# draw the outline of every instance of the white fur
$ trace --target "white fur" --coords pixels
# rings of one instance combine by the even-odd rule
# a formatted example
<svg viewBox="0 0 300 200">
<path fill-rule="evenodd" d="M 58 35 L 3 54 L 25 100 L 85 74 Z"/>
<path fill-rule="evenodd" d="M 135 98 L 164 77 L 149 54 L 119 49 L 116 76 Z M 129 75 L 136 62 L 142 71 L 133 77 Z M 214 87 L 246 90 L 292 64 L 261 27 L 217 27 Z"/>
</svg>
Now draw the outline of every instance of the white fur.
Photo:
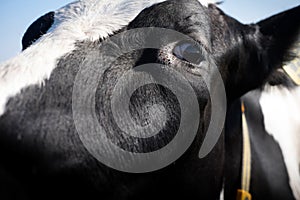
<svg viewBox="0 0 300 200">
<path fill-rule="evenodd" d="M 15 57 L 0 65 L 0 116 L 4 113 L 6 104 L 9 98 L 17 94 L 23 89 L 31 85 L 42 84 L 45 80 L 49 78 L 52 71 L 55 67 L 59 58 L 74 50 L 76 41 L 90 40 L 93 41 L 100 38 L 104 38 L 128 24 L 132 20 L 145 8 L 157 3 L 165 1 L 166 0 L 82 0 L 69 4 L 55 12 L 55 20 L 53 25 L 47 33 L 27 49 Z M 212 0 L 203 0 L 203 5 L 207 5 Z"/>
<path fill-rule="evenodd" d="M 209 3 L 210 4 L 215 4 L 222 1 L 218 0 L 198 0 L 202 5 L 207 7 Z"/>
<path fill-rule="evenodd" d="M 268 133 L 272 135 L 279 144 L 282 151 L 286 167 L 288 172 L 289 178 L 290 186 L 296 199 L 300 200 L 300 176 L 299 172 L 300 156 L 300 86 L 292 90 L 283 87 L 273 86 L 268 86 L 262 94 L 260 100 L 260 104 L 262 108 L 264 119 L 265 127 Z"/>
<path fill-rule="evenodd" d="M 224 185 L 223 183 L 222 189 L 220 193 L 220 195 L 219 200 L 224 200 Z"/>
</svg>

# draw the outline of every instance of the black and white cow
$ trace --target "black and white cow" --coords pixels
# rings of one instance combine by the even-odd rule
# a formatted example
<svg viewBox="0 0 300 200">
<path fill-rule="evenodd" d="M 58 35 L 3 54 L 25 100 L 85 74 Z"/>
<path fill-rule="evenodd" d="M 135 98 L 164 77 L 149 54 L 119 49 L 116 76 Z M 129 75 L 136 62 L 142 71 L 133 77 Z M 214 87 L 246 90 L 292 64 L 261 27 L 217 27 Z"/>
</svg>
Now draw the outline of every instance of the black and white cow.
<svg viewBox="0 0 300 200">
<path fill-rule="evenodd" d="M 299 199 L 300 184 L 299 159 L 299 130 L 300 126 L 298 113 L 299 107 L 299 97 L 300 93 L 299 86 L 287 86 L 288 81 L 288 77 L 285 80 L 281 79 L 274 85 L 270 85 L 271 81 L 266 85 L 260 89 L 250 92 L 242 98 L 246 108 L 245 114 L 247 119 L 250 134 L 252 158 L 251 169 L 251 193 L 254 199 Z M 236 194 L 236 187 L 241 187 L 242 144 L 241 100 L 237 100 L 233 104 L 228 112 L 226 126 L 226 168 L 225 189 L 224 194 L 227 199 L 233 198 Z M 277 73 L 282 73 L 281 77 L 287 76 L 282 72 Z"/>
<path fill-rule="evenodd" d="M 279 15 L 256 24 L 245 25 L 226 15 L 214 5 L 204 6 L 195 0 L 120 0 L 112 1 L 83 0 L 68 5 L 41 18 L 30 27 L 23 39 L 23 52 L 0 66 L 0 154 L 1 158 L 0 173 L 4 174 L 3 193 L 9 199 L 34 199 L 91 198 L 95 197 L 105 199 L 154 199 L 179 198 L 218 199 L 223 185 L 225 162 L 225 138 L 223 133 L 212 151 L 204 158 L 199 158 L 198 154 L 210 121 L 211 103 L 207 89 L 214 89 L 213 73 L 215 69 L 201 68 L 203 62 L 216 64 L 222 76 L 227 94 L 227 103 L 230 109 L 235 100 L 247 92 L 260 86 L 271 73 L 289 59 L 290 49 L 295 42 L 299 32 L 299 20 L 300 6 Z M 75 128 L 72 110 L 72 93 L 76 75 L 80 69 L 90 63 L 100 62 L 98 58 L 89 56 L 89 52 L 97 52 L 103 43 L 117 33 L 144 27 L 155 27 L 176 30 L 194 39 L 197 43 L 189 41 L 177 41 L 157 49 L 136 50 L 119 57 L 99 81 L 96 96 L 97 116 L 102 117 L 100 123 L 108 129 L 116 130 L 107 102 L 115 80 L 138 64 L 151 63 L 159 63 L 165 65 L 167 70 L 176 69 L 187 77 L 198 99 L 201 117 L 198 123 L 197 135 L 188 150 L 174 163 L 156 172 L 136 174 L 121 172 L 108 167 L 96 160 L 86 149 L 79 137 Z M 157 145 L 174 133 L 179 123 L 180 113 L 178 103 L 170 92 L 157 84 L 144 88 L 132 102 L 133 108 L 144 115 L 135 114 L 139 123 L 148 115 L 144 108 L 152 104 L 159 104 L 166 107 L 169 123 L 165 124 L 164 130 L 152 145 Z M 142 143 L 137 143 L 137 148 L 142 151 L 147 151 L 153 147 Z M 208 73 L 209 85 L 206 86 L 198 72 Z M 114 157 L 118 156 L 106 148 L 104 151 Z M 18 195 L 8 193 L 5 191 L 19 191 Z M 158 37 L 163 45 L 164 35 Z M 260 185 L 262 191 L 265 185 Z"/>
<path fill-rule="evenodd" d="M 259 89 L 249 92 L 240 99 L 235 100 L 229 108 L 227 115 L 225 132 L 226 150 L 225 187 L 224 191 L 225 199 L 233 199 L 236 195 L 236 188 L 241 187 L 242 161 L 242 118 L 241 103 L 245 103 L 245 115 L 248 123 L 251 145 L 252 158 L 251 169 L 251 193 L 254 199 L 300 199 L 300 145 L 299 141 L 300 133 L 300 125 L 299 106 L 300 98 L 299 75 L 299 60 L 300 50 L 298 35 L 298 42 L 294 45 L 294 49 L 291 55 L 293 61 L 278 69 L 273 72 Z"/>
<path fill-rule="evenodd" d="M 241 182 L 242 150 L 242 125 L 241 100 L 245 105 L 245 115 L 248 123 L 251 145 L 252 158 L 251 179 L 251 193 L 254 199 L 300 199 L 300 127 L 299 105 L 300 99 L 300 87 L 296 85 L 286 72 L 280 69 L 272 74 L 264 86 L 259 89 L 250 92 L 234 102 L 229 110 L 227 115 L 225 144 L 226 142 L 226 156 L 225 187 L 224 194 L 226 199 L 233 199 L 236 195 L 236 187 L 240 187 Z"/>
</svg>

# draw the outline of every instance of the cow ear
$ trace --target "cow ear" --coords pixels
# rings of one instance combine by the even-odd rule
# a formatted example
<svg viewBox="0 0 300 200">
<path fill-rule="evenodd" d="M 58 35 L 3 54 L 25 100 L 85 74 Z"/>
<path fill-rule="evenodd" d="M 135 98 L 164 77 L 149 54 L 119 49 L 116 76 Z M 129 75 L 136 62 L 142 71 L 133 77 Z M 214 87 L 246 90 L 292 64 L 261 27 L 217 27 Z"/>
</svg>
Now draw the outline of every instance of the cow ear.
<svg viewBox="0 0 300 200">
<path fill-rule="evenodd" d="M 283 67 L 283 65 L 292 59 L 294 48 L 297 44 L 298 39 L 300 39 L 300 6 L 286 11 L 261 21 L 255 24 L 245 25 L 225 16 L 224 18 L 226 22 L 231 29 L 229 30 L 237 30 L 242 33 L 238 33 L 243 36 L 240 43 L 233 50 L 228 52 L 232 55 L 229 60 L 228 69 L 230 75 L 226 82 L 226 90 L 229 101 L 238 98 L 247 92 L 261 86 L 268 81 L 269 76 L 277 69 Z M 234 24 L 233 28 L 229 26 Z"/>
<path fill-rule="evenodd" d="M 36 21 L 32 23 L 26 31 L 22 39 L 22 50 L 24 50 L 37 40 L 48 31 L 53 24 L 54 22 L 54 12 L 49 12 L 36 20 Z"/>
<path fill-rule="evenodd" d="M 300 38 L 300 6 L 294 8 L 268 18 L 257 23 L 259 27 L 261 35 L 263 35 L 262 44 L 261 44 L 267 55 L 267 59 L 268 66 L 271 71 L 280 67 L 282 67 L 285 62 L 290 61 L 293 57 L 291 51 L 295 46 L 297 42 Z"/>
</svg>

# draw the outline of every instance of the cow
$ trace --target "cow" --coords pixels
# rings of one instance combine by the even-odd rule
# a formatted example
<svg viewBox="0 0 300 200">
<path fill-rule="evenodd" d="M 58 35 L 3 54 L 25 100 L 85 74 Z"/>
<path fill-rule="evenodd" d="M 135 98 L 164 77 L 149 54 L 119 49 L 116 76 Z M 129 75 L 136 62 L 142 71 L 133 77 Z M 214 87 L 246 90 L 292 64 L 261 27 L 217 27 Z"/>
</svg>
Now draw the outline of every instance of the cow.
<svg viewBox="0 0 300 200">
<path fill-rule="evenodd" d="M 240 187 L 242 170 L 243 134 L 241 103 L 245 104 L 245 114 L 249 130 L 252 157 L 251 168 L 250 189 L 253 199 L 300 199 L 300 176 L 299 131 L 300 125 L 298 112 L 299 108 L 300 95 L 299 78 L 297 78 L 297 62 L 300 58 L 296 58 L 293 62 L 273 72 L 264 85 L 257 89 L 248 93 L 241 98 L 236 100 L 229 109 L 227 114 L 225 134 L 226 152 L 226 161 L 224 191 L 225 199 L 233 199 L 236 195 L 236 187 Z M 299 56 L 299 48 L 295 54 Z"/>
<path fill-rule="evenodd" d="M 5 174 L 7 184 L 2 185 L 10 191 L 19 191 L 20 199 L 61 199 L 65 198 L 142 199 L 190 198 L 215 199 L 219 198 L 223 183 L 225 164 L 225 135 L 222 131 L 212 150 L 206 155 L 199 157 L 199 152 L 204 144 L 214 107 L 210 93 L 217 92 L 215 74 L 220 73 L 226 93 L 226 104 L 229 110 L 236 100 L 247 92 L 261 86 L 270 74 L 289 60 L 290 50 L 296 42 L 299 32 L 299 20 L 300 6 L 255 24 L 243 24 L 225 14 L 214 4 L 202 4 L 196 0 L 175 0 L 171 1 L 155 0 L 122 0 L 110 1 L 82 0 L 70 4 L 54 12 L 51 12 L 40 18 L 30 26 L 23 39 L 23 51 L 0 66 L 0 135 L 1 174 Z M 114 49 L 114 36 L 118 35 L 123 38 L 126 31 L 134 35 L 130 40 L 119 40 L 124 46 L 141 42 L 148 39 L 143 36 L 149 34 L 156 39 L 151 41 L 160 45 L 158 49 L 151 48 L 137 49 L 120 56 L 106 70 L 96 86 L 94 98 L 96 110 L 95 117 L 104 129 L 111 133 L 107 138 L 111 139 L 124 150 L 137 154 L 156 151 L 163 145 L 173 139 L 181 124 L 180 115 L 192 113 L 191 126 L 193 120 L 197 118 L 196 135 L 183 155 L 166 167 L 147 173 L 131 173 L 117 170 L 99 161 L 87 148 L 79 133 L 75 121 L 89 124 L 85 109 L 80 110 L 78 117 L 74 120 L 74 111 L 72 105 L 82 98 L 79 93 L 74 96 L 74 87 L 89 89 L 89 77 L 93 77 L 96 71 L 87 71 L 87 79 L 78 85 L 75 80 L 79 73 L 94 64 L 101 66 L 107 57 L 102 57 L 101 47 L 107 45 Z M 166 122 L 157 136 L 148 143 L 141 139 L 125 137 L 113 118 L 110 102 L 116 82 L 131 69 L 138 73 L 148 73 L 155 78 L 176 79 L 167 75 L 174 69 L 187 79 L 192 88 L 198 102 L 197 106 L 180 109 L 181 104 L 170 90 L 159 84 L 147 84 L 135 93 L 130 101 L 131 116 L 136 123 L 147 126 L 151 117 L 156 115 L 164 107 Z M 123 158 L 107 147 L 99 151 L 119 160 Z M 171 34 L 151 35 L 151 30 L 172 30 Z M 175 42 L 174 31 L 189 37 Z M 122 118 L 121 124 L 130 130 L 131 124 L 128 118 Z M 187 125 L 182 131 L 187 138 L 191 128 Z M 183 103 L 192 101 L 193 96 L 186 96 Z M 153 63 L 163 65 L 162 69 L 149 65 Z M 130 160 L 124 160 L 121 167 L 125 168 Z M 186 90 L 181 84 L 175 84 L 182 91 Z M 137 30 L 145 31 L 141 39 Z M 193 114 L 199 109 L 199 119 Z M 227 108 L 217 107 L 219 113 Z M 170 152 L 176 151 L 181 146 L 176 146 Z M 162 156 L 161 162 L 170 158 Z M 11 200 L 16 196 L 7 194 Z M 141 69 L 140 64 L 147 67 Z M 136 80 L 128 79 L 130 83 Z M 173 37 L 173 41 L 167 40 Z M 89 142 L 93 143 L 93 138 Z"/>
</svg>

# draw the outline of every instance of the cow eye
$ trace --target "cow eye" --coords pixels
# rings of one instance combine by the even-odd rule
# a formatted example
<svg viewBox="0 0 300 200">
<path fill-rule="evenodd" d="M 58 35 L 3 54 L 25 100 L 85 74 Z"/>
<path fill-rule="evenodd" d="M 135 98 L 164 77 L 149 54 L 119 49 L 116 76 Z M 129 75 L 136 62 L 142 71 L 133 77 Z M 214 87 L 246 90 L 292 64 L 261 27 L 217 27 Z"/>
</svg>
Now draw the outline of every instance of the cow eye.
<svg viewBox="0 0 300 200">
<path fill-rule="evenodd" d="M 200 48 L 196 43 L 188 41 L 184 41 L 186 42 L 181 42 L 176 45 L 173 50 L 173 54 L 178 58 L 185 61 L 198 65 L 204 60 L 204 57 Z"/>
</svg>

